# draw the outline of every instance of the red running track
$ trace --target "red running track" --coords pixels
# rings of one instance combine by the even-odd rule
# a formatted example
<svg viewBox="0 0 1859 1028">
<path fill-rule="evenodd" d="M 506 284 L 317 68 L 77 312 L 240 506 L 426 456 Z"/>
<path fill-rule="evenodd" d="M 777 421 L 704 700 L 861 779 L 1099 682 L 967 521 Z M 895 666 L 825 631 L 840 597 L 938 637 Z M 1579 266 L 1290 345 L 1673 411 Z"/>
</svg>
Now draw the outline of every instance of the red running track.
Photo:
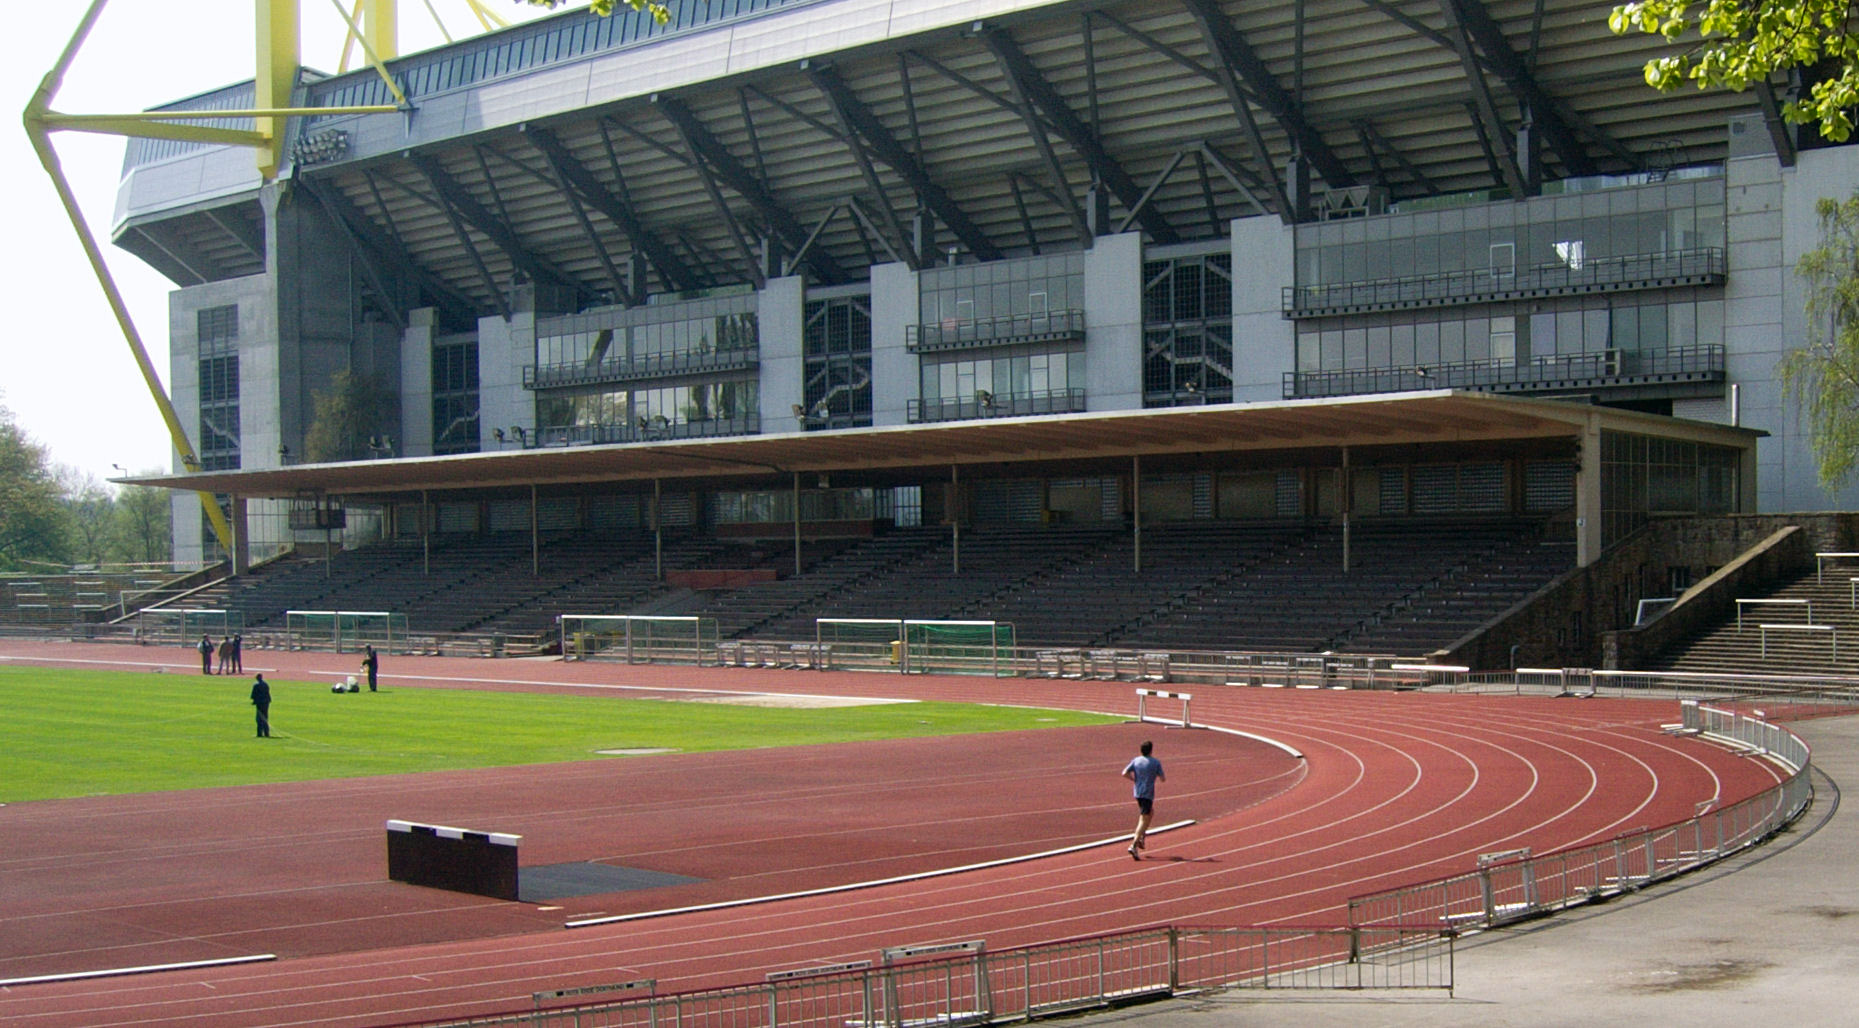
<svg viewBox="0 0 1859 1028">
<path fill-rule="evenodd" d="M 1045 831 L 1048 820 L 1101 805 L 1115 831 L 1125 831 L 1130 805 L 1114 775 L 1137 735 L 1153 736 L 1171 773 L 1158 802 L 1162 822 L 1197 804 L 1215 811 L 1191 827 L 1156 837 L 1140 865 L 1113 845 L 918 881 L 573 930 L 545 920 L 531 905 L 469 902 L 446 912 L 384 916 L 386 924 L 463 925 L 452 941 L 394 944 L 396 929 L 366 923 L 324 926 L 323 952 L 267 964 L 13 987 L 0 994 L 0 1020 L 10 1025 L 377 1025 L 525 1008 L 531 991 L 654 977 L 660 992 L 755 980 L 771 970 L 868 958 L 884 946 L 986 937 L 991 949 L 1155 923 L 1340 923 L 1349 895 L 1467 870 L 1479 853 L 1529 846 L 1538 853 L 1690 816 L 1699 800 L 1731 803 L 1773 785 L 1780 773 L 1770 765 L 1659 731 L 1678 714 L 1671 702 L 1320 692 L 1204 687 L 1193 689 L 1196 722 L 1268 736 L 1303 751 L 1296 788 L 1273 792 L 1287 777 L 1278 757 L 1233 736 L 1117 725 L 1079 748 L 1053 740 L 1055 778 L 1016 786 L 1015 775 L 1049 773 L 1044 766 L 1000 763 L 1002 747 L 960 748 L 910 764 L 885 754 L 877 765 L 833 765 L 849 788 L 832 794 L 832 821 L 883 826 L 885 817 L 853 813 L 939 765 L 998 788 L 977 787 L 918 844 L 874 858 L 891 867 L 956 858 L 971 837 L 1012 848 L 984 825 L 1014 822 L 1037 851 L 1044 842 L 1091 834 L 1091 814 Z M 383 680 L 391 687 L 434 685 L 521 689 L 743 690 L 997 702 L 1134 712 L 1129 684 L 465 661 L 398 659 Z M 184 667 L 187 653 L 101 646 L 25 649 L 0 651 L 54 659 L 171 661 Z M 255 654 L 253 670 L 279 663 L 285 677 L 345 673 L 347 658 Z M 791 859 L 773 861 L 805 875 L 868 881 L 860 860 L 828 871 Z M 453 775 L 464 798 L 507 772 Z M 433 891 L 361 881 L 360 890 L 431 895 Z M 0 808 L 0 825 L 11 821 L 50 803 Z M 640 896 L 611 893 L 591 899 L 609 910 Z M 0 933 L 17 930 L 11 898 L 0 911 Z M 376 948 L 338 952 L 342 931 Z M 645 825 L 662 818 L 621 811 L 617 824 Z M 745 818 L 745 839 L 773 837 Z M 1037 816 L 1012 822 L 1015 808 L 1032 808 Z M 726 838 L 697 848 L 728 851 Z M 175 938 L 171 952 L 200 941 Z M 289 894 L 267 902 L 289 909 Z"/>
</svg>

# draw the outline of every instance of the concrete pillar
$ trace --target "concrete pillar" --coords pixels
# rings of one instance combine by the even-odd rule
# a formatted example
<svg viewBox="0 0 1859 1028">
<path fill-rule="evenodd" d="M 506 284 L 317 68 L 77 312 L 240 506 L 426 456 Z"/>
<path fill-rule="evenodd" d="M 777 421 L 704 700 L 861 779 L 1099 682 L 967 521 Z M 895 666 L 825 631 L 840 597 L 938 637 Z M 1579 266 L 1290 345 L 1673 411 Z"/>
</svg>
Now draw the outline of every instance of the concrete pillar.
<svg viewBox="0 0 1859 1028">
<path fill-rule="evenodd" d="M 1597 560 L 1602 551 L 1602 441 L 1599 415 L 1589 414 L 1582 428 L 1578 448 L 1578 465 L 1575 484 L 1575 496 L 1577 567 L 1584 567 Z"/>
<path fill-rule="evenodd" d="M 1086 351 L 1086 407 L 1092 411 L 1136 409 L 1142 408 L 1142 235 L 1133 232 L 1099 237 L 1084 256 Z"/>
<path fill-rule="evenodd" d="M 799 431 L 801 426 L 793 414 L 794 405 L 804 403 L 804 362 L 802 341 L 805 304 L 804 280 L 797 276 L 769 279 L 757 295 L 759 362 L 759 395 L 761 431 L 767 433 Z"/>
<path fill-rule="evenodd" d="M 906 348 L 906 328 L 919 320 L 919 293 L 917 275 L 904 263 L 874 265 L 870 270 L 872 332 L 872 413 L 874 426 L 900 426 L 908 423 L 908 401 L 919 397 L 919 361 Z"/>
</svg>

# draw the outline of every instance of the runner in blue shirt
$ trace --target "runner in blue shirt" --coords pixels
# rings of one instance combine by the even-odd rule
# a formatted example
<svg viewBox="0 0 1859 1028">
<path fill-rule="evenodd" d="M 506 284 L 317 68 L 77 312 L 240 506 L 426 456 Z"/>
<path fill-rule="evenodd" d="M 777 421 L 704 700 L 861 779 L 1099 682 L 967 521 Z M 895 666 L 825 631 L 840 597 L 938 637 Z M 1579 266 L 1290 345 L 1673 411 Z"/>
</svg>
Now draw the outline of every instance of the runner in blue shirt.
<svg viewBox="0 0 1859 1028">
<path fill-rule="evenodd" d="M 1151 741 L 1144 741 L 1140 748 L 1140 755 L 1130 761 L 1121 774 L 1134 783 L 1134 796 L 1139 812 L 1136 828 L 1128 851 L 1133 860 L 1141 861 L 1140 850 L 1146 848 L 1145 836 L 1152 819 L 1155 782 L 1167 780 L 1161 762 L 1151 756 L 1153 746 Z"/>
</svg>

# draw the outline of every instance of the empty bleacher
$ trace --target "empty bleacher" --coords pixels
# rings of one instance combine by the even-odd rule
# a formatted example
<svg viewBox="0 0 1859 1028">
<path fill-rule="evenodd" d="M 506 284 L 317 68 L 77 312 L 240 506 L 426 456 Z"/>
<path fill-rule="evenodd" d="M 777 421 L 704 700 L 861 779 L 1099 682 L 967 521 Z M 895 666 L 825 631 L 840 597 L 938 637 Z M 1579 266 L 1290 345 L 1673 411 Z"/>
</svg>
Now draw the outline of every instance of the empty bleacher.
<svg viewBox="0 0 1859 1028">
<path fill-rule="evenodd" d="M 812 639 L 817 617 L 1011 621 L 1020 646 L 1425 653 L 1481 626 L 1573 565 L 1572 549 L 1540 542 L 1539 523 L 1517 518 L 1361 521 L 1351 532 L 1347 572 L 1340 527 L 1299 521 L 1162 523 L 1143 530 L 1141 572 L 1134 571 L 1137 540 L 1117 525 L 991 525 L 963 529 L 959 546 L 947 527 L 900 528 L 861 538 L 807 541 L 795 574 L 793 549 L 781 542 L 745 543 L 693 535 L 667 536 L 659 550 L 649 534 L 566 533 L 548 537 L 535 552 L 526 532 L 437 539 L 427 553 L 417 546 L 381 544 L 322 559 L 289 558 L 184 596 L 179 605 L 241 610 L 249 633 L 282 626 L 289 609 L 387 610 L 406 614 L 411 633 L 544 634 L 562 613 L 685 613 L 717 618 L 721 637 L 786 641 Z M 660 567 L 667 571 L 756 571 L 754 580 L 685 588 L 661 580 Z"/>
</svg>

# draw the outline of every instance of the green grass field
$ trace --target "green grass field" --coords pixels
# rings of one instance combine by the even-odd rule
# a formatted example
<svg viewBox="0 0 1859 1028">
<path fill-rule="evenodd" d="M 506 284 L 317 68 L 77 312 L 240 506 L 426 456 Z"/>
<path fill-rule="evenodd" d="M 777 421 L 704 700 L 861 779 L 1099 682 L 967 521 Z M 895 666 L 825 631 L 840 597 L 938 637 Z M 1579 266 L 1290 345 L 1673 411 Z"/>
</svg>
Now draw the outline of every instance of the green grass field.
<svg viewBox="0 0 1859 1028">
<path fill-rule="evenodd" d="M 598 750 L 661 748 L 692 752 L 1108 723 L 1115 719 L 1076 712 L 934 703 L 795 709 L 582 696 L 417 688 L 335 695 L 326 684 L 273 680 L 272 739 L 257 739 L 249 700 L 250 678 L 0 667 L 0 706 L 6 727 L 0 745 L 0 802 L 592 759 L 650 760 L 651 756 L 600 757 Z"/>
</svg>

